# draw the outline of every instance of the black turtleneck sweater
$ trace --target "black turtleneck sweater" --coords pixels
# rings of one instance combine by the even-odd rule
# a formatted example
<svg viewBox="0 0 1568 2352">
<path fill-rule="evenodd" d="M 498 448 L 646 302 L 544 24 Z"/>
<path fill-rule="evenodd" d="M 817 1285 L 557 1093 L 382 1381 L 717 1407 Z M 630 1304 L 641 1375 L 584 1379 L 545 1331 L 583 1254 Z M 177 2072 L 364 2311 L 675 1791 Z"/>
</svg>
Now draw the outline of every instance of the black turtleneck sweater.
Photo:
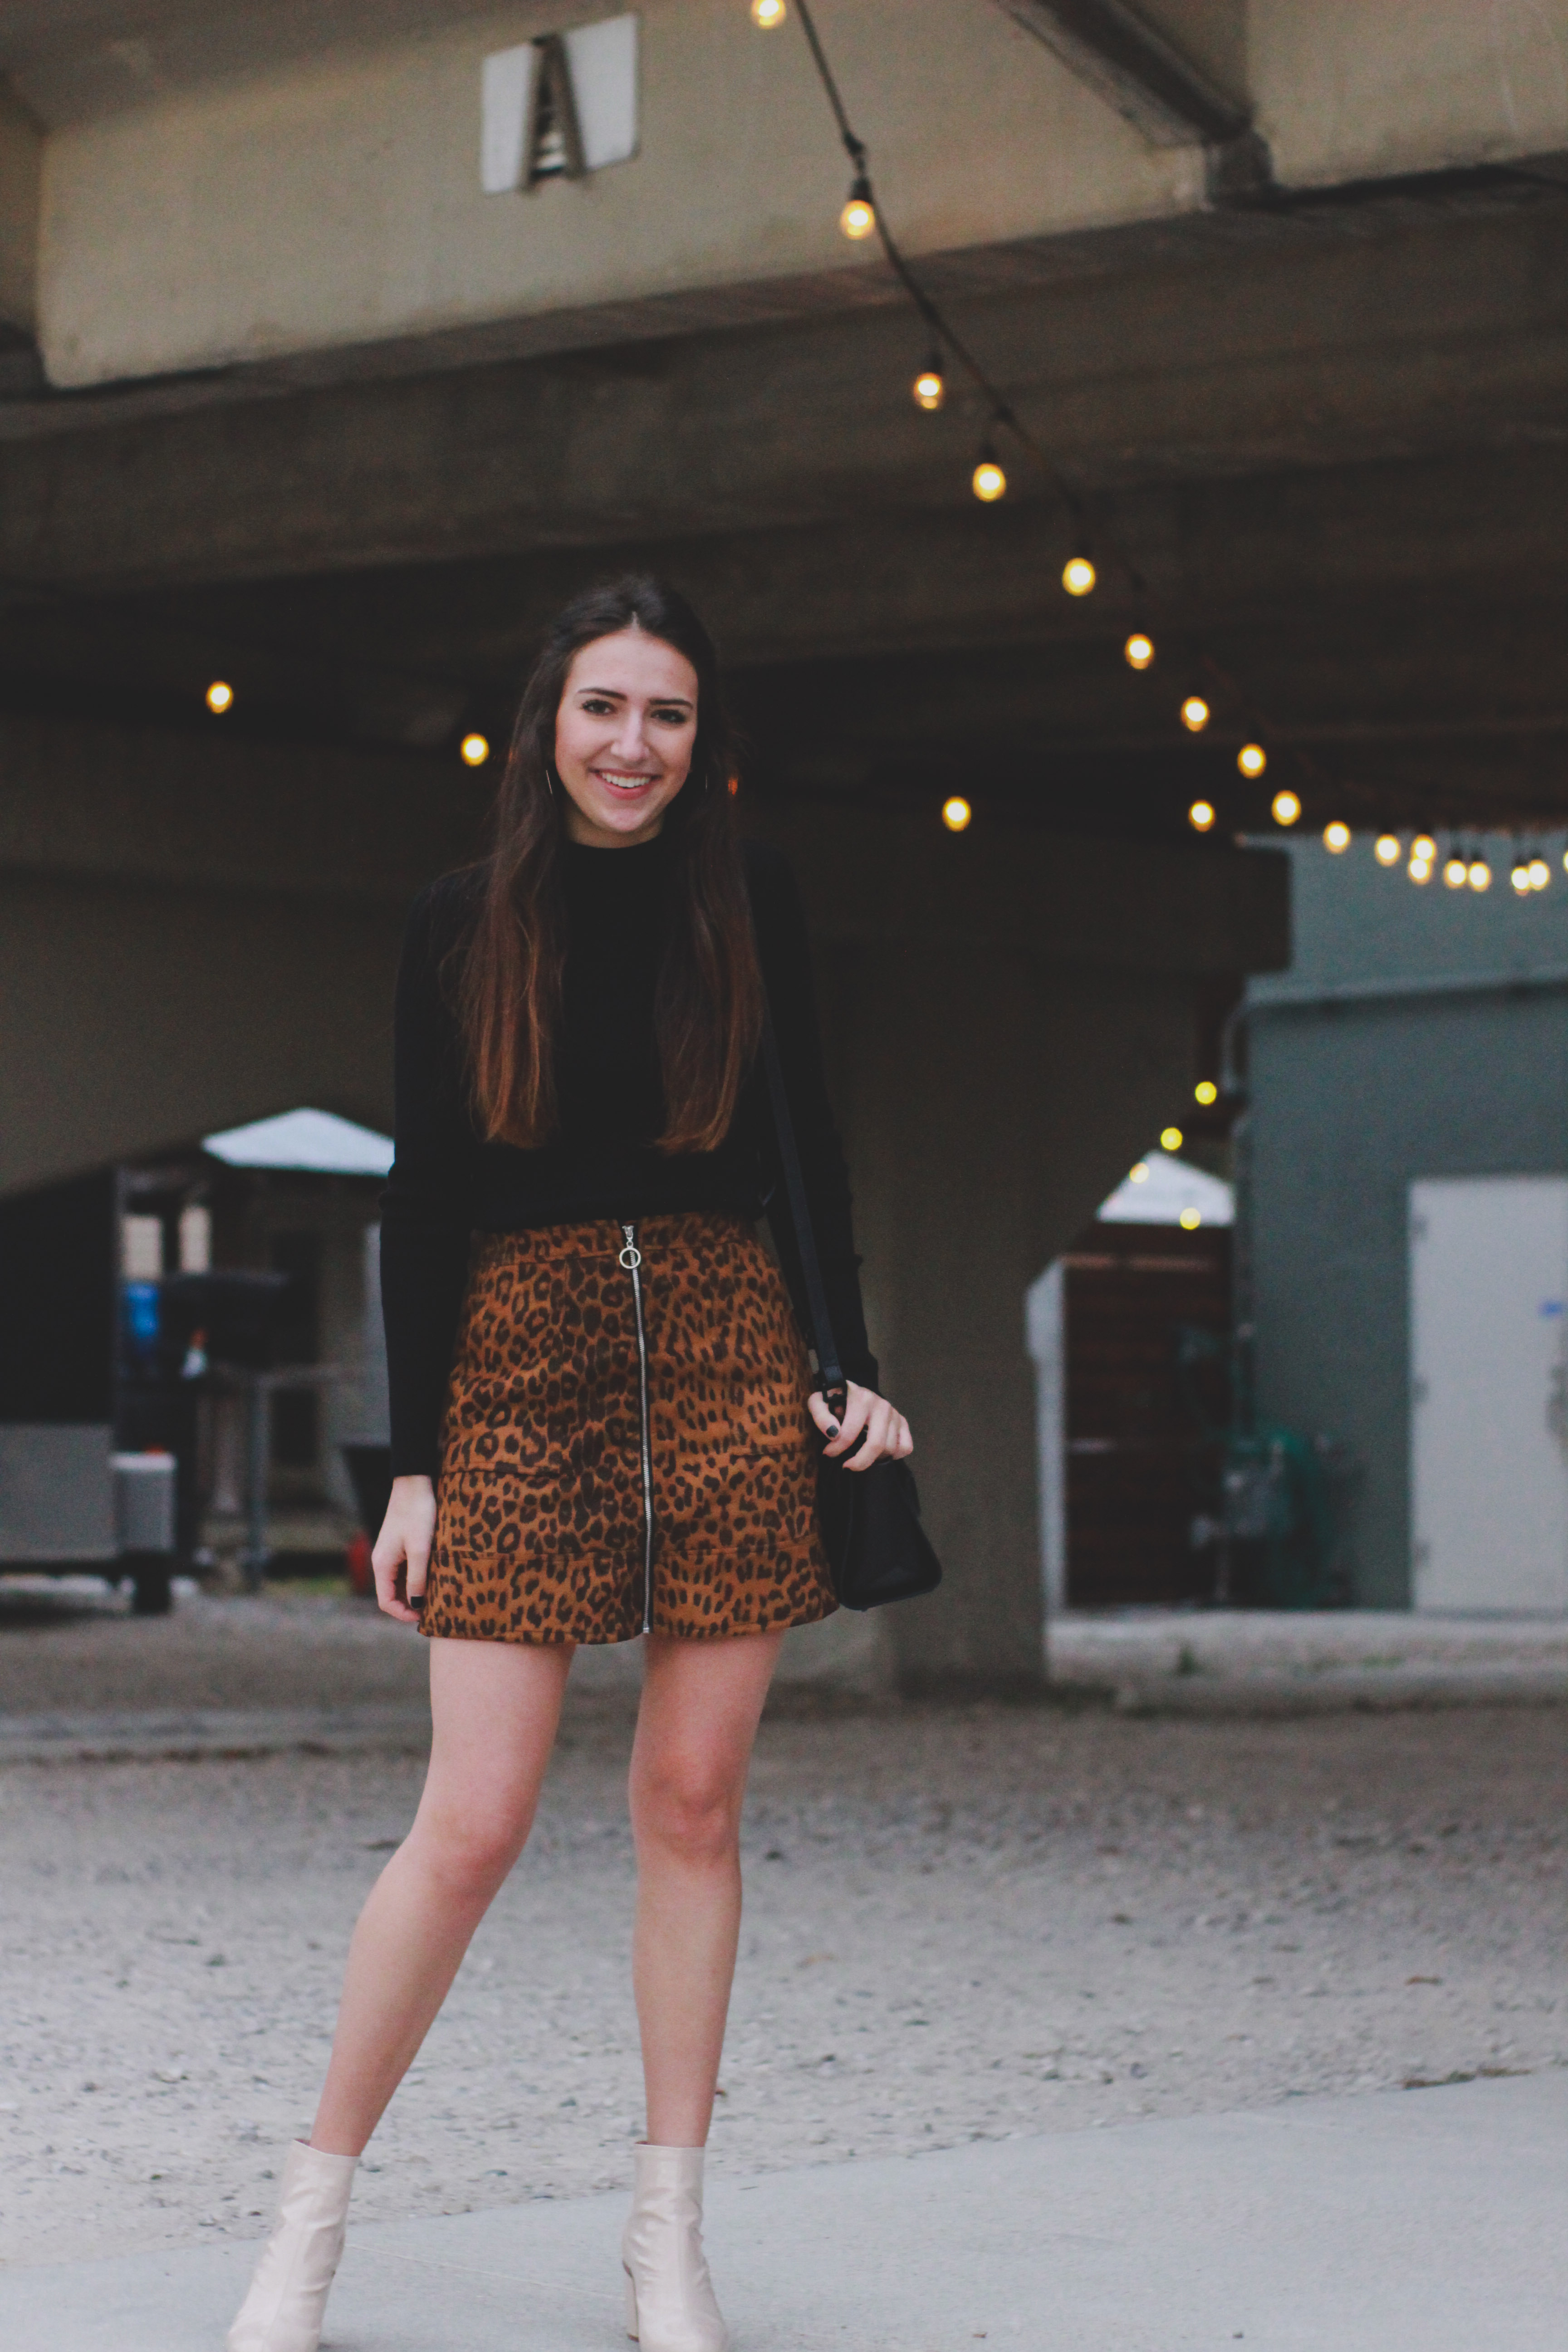
<svg viewBox="0 0 1568 2352">
<path fill-rule="evenodd" d="M 556 1045 L 559 1132 L 545 1147 L 529 1150 L 482 1140 L 470 1113 L 464 1053 L 441 966 L 475 903 L 472 876 L 450 876 L 424 892 L 411 912 L 398 982 L 395 1020 L 395 1160 L 383 1203 L 382 1280 L 389 1367 L 394 1475 L 436 1473 L 439 1426 L 461 1309 L 472 1234 L 693 1210 L 768 1214 L 777 1250 L 798 1304 L 798 1267 L 763 1073 L 752 1072 L 726 1139 L 713 1152 L 667 1155 L 653 1148 L 665 1118 L 653 1030 L 653 1002 L 670 874 L 670 850 L 662 836 L 637 847 L 604 850 L 566 844 L 563 866 L 568 939 L 562 1024 Z M 804 917 L 792 874 L 777 854 L 748 843 L 744 856 L 759 945 L 836 1339 L 847 1376 L 871 1388 L 879 1377 L 863 1323 L 847 1171 L 826 1091 Z"/>
</svg>

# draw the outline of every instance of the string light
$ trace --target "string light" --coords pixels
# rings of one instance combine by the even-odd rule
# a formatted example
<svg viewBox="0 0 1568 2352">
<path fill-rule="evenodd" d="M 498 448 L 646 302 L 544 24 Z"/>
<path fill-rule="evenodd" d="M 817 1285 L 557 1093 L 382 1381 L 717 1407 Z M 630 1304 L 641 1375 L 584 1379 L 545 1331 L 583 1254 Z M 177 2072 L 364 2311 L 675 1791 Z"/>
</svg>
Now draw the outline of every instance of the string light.
<svg viewBox="0 0 1568 2352">
<path fill-rule="evenodd" d="M 1162 1150 L 1169 1153 L 1178 1153 L 1183 1147 L 1184 1136 L 1182 1129 L 1173 1125 L 1166 1127 L 1161 1133 L 1160 1141 Z"/>
<path fill-rule="evenodd" d="M 868 178 L 861 171 L 854 177 L 849 194 L 839 215 L 839 226 L 844 235 L 852 241 L 860 241 L 870 236 L 876 228 L 877 221 Z"/>
<path fill-rule="evenodd" d="M 465 763 L 470 767 L 478 767 L 483 764 L 489 757 L 490 748 L 488 740 L 480 733 L 475 731 L 465 735 L 460 745 L 460 754 Z"/>
<path fill-rule="evenodd" d="M 1351 829 L 1343 822 L 1335 820 L 1331 822 L 1325 827 L 1322 838 L 1325 846 L 1332 855 L 1341 855 L 1349 848 L 1352 838 Z"/>
<path fill-rule="evenodd" d="M 853 171 L 849 194 L 838 217 L 841 231 L 854 242 L 878 235 L 889 268 L 933 336 L 932 358 L 912 381 L 912 396 L 921 407 L 933 410 L 943 404 L 946 392 L 940 358 L 945 351 L 988 402 L 993 425 L 1009 431 L 1054 487 L 1065 506 L 1081 520 L 1082 498 L 1062 477 L 1046 449 L 1016 415 L 979 358 L 953 331 L 876 208 L 868 151 L 851 122 L 808 1 L 800 0 L 799 16 L 815 71 Z M 988 441 L 972 472 L 973 493 L 984 503 L 992 503 L 1006 493 L 1007 478 Z M 1073 596 L 1087 596 L 1097 585 L 1096 565 L 1081 546 L 1063 567 L 1063 586 Z M 774 29 L 786 20 L 786 0 L 750 0 L 751 18 L 759 28 Z M 1212 716 L 1206 698 L 1194 692 L 1182 703 L 1182 722 L 1191 734 L 1200 733 Z M 1155 659 L 1152 640 L 1141 630 L 1125 639 L 1123 651 L 1130 667 L 1143 670 Z M 1268 761 L 1261 745 L 1248 744 L 1240 754 L 1242 774 L 1261 776 Z M 1215 821 L 1210 803 L 1198 801 L 1188 812 L 1197 830 L 1207 830 Z M 1135 592 L 1147 593 L 1135 567 L 1121 548 L 1111 549 Z M 1343 842 L 1324 838 L 1334 850 L 1348 845 L 1348 832 Z M 1289 817 L 1278 820 L 1292 824 L 1300 812 L 1298 800 Z"/>
<path fill-rule="evenodd" d="M 988 442 L 983 449 L 972 478 L 972 488 L 976 498 L 985 503 L 994 502 L 1005 493 L 1006 478 Z"/>
<path fill-rule="evenodd" d="M 1411 882 L 1419 885 L 1424 885 L 1430 881 L 1433 870 L 1431 860 L 1416 856 L 1414 845 L 1407 867 L 1407 872 Z"/>
<path fill-rule="evenodd" d="M 1218 1089 L 1215 1082 L 1207 1078 L 1198 1081 L 1194 1087 L 1194 1098 L 1198 1104 L 1206 1108 L 1213 1105 L 1217 1099 Z"/>
<path fill-rule="evenodd" d="M 940 363 L 940 355 L 934 352 L 912 382 L 912 396 L 918 406 L 928 412 L 933 412 L 941 408 L 945 399 L 946 388 Z"/>
<path fill-rule="evenodd" d="M 1537 891 L 1546 888 L 1551 882 L 1551 870 L 1549 863 L 1543 856 L 1538 854 L 1530 860 L 1529 873 L 1531 890 Z"/>
<path fill-rule="evenodd" d="M 1479 855 L 1469 862 L 1468 872 L 1468 884 L 1472 890 L 1483 892 L 1489 888 L 1492 878 L 1491 868 L 1484 856 Z"/>
<path fill-rule="evenodd" d="M 216 680 L 208 686 L 205 698 L 208 709 L 216 715 L 226 713 L 232 706 L 234 699 L 234 690 L 229 683 L 220 680 Z"/>
<path fill-rule="evenodd" d="M 950 832 L 958 833 L 967 828 L 971 822 L 973 813 L 971 805 L 964 797 L 954 794 L 942 803 L 942 824 Z"/>
<path fill-rule="evenodd" d="M 1510 873 L 1510 883 L 1517 895 L 1525 896 L 1531 892 L 1532 887 L 1528 861 L 1521 855 L 1515 859 Z"/>
<path fill-rule="evenodd" d="M 1286 787 L 1275 794 L 1271 806 L 1272 814 L 1276 822 L 1282 826 L 1289 826 L 1297 822 L 1301 813 L 1301 803 L 1296 793 Z"/>
<path fill-rule="evenodd" d="M 1415 836 L 1411 845 L 1410 856 L 1412 859 L 1429 865 L 1435 864 L 1437 855 L 1437 844 L 1430 835 L 1421 834 Z"/>
<path fill-rule="evenodd" d="M 1455 853 L 1447 860 L 1443 868 L 1443 879 L 1446 887 L 1451 889 L 1462 888 L 1467 885 L 1468 878 L 1468 867 L 1463 857 Z"/>
<path fill-rule="evenodd" d="M 1194 1206 L 1187 1206 L 1181 1210 L 1178 1222 L 1182 1229 L 1191 1232 L 1198 1229 L 1202 1223 L 1201 1212 Z"/>
<path fill-rule="evenodd" d="M 1378 837 L 1374 845 L 1374 855 L 1379 863 L 1385 866 L 1391 866 L 1399 861 L 1402 852 L 1402 845 L 1397 835 L 1385 833 Z"/>
</svg>

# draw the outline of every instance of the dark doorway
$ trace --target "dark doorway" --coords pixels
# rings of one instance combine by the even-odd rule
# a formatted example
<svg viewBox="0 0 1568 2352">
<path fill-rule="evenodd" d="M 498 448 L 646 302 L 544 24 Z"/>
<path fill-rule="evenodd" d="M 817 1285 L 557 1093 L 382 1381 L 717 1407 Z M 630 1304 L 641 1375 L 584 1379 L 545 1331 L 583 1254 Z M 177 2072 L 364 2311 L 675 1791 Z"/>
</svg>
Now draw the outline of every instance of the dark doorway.
<svg viewBox="0 0 1568 2352">
<path fill-rule="evenodd" d="M 1228 1416 L 1226 1339 L 1230 1311 L 1230 1230 L 1217 1226 L 1189 1232 L 1172 1226 L 1097 1222 L 1065 1257 L 1067 1599 L 1072 1608 L 1169 1604 L 1212 1599 L 1215 1554 L 1191 1544 L 1192 1521 L 1215 1508 L 1219 1487 L 1220 1433 Z M 1207 1361 L 1193 1360 L 1207 1351 L 1184 1339 L 1193 1332 L 1216 1343 Z"/>
</svg>

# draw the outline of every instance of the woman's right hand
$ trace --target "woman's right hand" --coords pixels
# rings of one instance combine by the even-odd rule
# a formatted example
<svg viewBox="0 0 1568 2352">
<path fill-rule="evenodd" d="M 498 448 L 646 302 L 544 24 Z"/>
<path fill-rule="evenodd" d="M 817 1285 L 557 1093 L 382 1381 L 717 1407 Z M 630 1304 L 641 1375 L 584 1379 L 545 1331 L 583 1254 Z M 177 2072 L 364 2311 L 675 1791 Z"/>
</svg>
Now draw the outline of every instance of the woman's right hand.
<svg viewBox="0 0 1568 2352">
<path fill-rule="evenodd" d="M 395 1477 L 386 1515 L 371 1555 L 378 1603 L 383 1612 L 402 1622 L 418 1624 L 420 1612 L 409 1603 L 424 1596 L 436 1520 L 436 1499 L 432 1479 L 423 1475 Z"/>
</svg>

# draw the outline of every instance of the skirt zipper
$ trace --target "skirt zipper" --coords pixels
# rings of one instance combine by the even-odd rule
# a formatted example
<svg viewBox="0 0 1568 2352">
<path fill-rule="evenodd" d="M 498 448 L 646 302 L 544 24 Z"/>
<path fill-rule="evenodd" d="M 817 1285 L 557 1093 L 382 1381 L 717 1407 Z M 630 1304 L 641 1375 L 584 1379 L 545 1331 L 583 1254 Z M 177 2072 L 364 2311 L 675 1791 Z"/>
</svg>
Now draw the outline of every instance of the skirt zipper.
<svg viewBox="0 0 1568 2352">
<path fill-rule="evenodd" d="M 652 1632 L 654 1519 L 647 1358 L 640 1275 L 642 1255 L 637 1244 L 635 1223 L 626 1223 L 620 1226 L 626 1241 L 618 1263 L 630 1273 L 638 1357 L 640 1423 L 640 1458 L 645 1524 L 645 1601 L 643 1633 Z"/>
</svg>

